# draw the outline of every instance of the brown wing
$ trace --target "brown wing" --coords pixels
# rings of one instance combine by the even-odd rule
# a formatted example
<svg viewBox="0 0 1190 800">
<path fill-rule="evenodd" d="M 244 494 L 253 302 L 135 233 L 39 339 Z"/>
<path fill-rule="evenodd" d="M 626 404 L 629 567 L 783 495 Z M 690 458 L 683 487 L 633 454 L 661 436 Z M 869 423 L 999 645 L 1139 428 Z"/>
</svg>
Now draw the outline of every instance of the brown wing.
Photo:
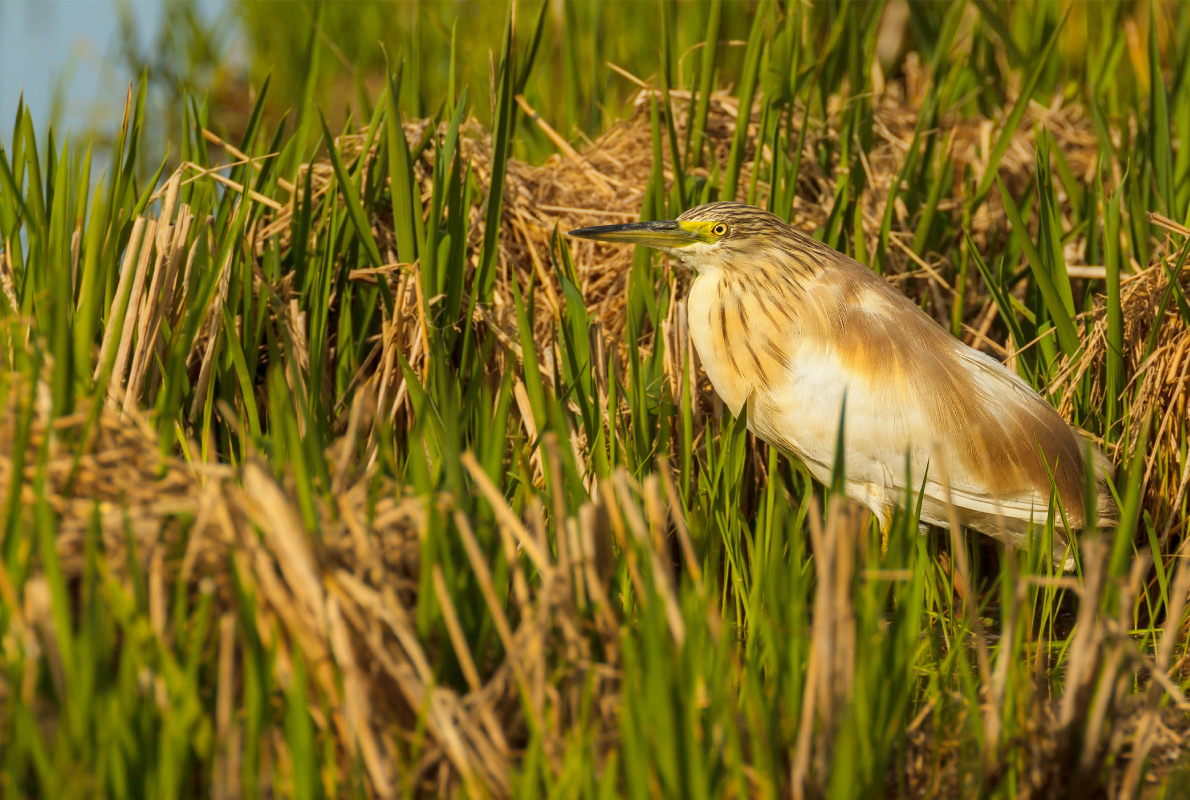
<svg viewBox="0 0 1190 800">
<path fill-rule="evenodd" d="M 1018 498 L 1044 510 L 1054 485 L 1072 525 L 1078 528 L 1083 522 L 1084 438 L 1020 378 L 993 359 L 962 344 L 893 287 L 858 262 L 831 251 L 834 257 L 808 288 L 816 295 L 804 307 L 817 316 L 812 325 L 803 323 L 803 333 L 816 328 L 849 373 L 867 376 L 873 384 L 896 383 L 928 421 L 938 442 L 944 443 L 950 481 L 1004 500 Z M 1107 462 L 1093 448 L 1096 470 L 1102 476 Z M 1110 513 L 1110 497 L 1100 497 L 1102 512 Z"/>
</svg>

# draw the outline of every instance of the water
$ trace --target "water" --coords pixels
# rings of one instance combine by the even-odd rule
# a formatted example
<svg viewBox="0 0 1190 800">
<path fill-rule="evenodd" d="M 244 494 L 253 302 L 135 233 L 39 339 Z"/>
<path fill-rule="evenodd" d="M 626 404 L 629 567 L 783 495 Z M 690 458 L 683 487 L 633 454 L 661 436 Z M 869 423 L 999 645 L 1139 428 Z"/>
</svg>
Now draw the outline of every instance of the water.
<svg viewBox="0 0 1190 800">
<path fill-rule="evenodd" d="M 36 128 L 41 133 L 52 120 L 59 143 L 68 131 L 76 142 L 91 129 L 110 130 L 118 126 L 128 85 L 135 78 L 119 54 L 119 17 L 115 0 L 0 0 L 0 141 L 8 144 L 22 90 Z M 137 21 L 136 31 L 142 49 L 149 47 L 160 27 L 166 0 L 123 0 Z M 224 6 L 224 0 L 197 0 L 195 6 L 203 19 L 212 20 Z"/>
</svg>

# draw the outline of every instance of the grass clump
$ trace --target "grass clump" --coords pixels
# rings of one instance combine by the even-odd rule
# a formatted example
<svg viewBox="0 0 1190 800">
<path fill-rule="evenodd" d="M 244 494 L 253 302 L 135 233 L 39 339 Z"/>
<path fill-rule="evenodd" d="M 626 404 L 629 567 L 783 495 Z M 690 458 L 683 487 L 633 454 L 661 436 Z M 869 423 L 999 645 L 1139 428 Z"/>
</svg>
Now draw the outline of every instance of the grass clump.
<svg viewBox="0 0 1190 800">
<path fill-rule="evenodd" d="M 456 33 L 445 89 L 415 57 L 432 9 L 398 33 L 389 70 L 360 67 L 351 119 L 331 124 L 314 99 L 335 82 L 316 44 L 334 25 L 302 21 L 309 89 L 287 121 L 272 116 L 268 81 L 232 130 L 196 99 L 185 102 L 176 166 L 143 163 L 146 84 L 131 92 L 105 177 L 92 181 L 91 152 L 36 132 L 25 109 L 0 154 L 0 708 L 0 787 L 13 796 L 655 796 L 1029 796 L 1171 792 L 1185 772 L 1186 533 L 1186 228 L 1190 207 L 1185 8 L 1106 3 L 1089 6 L 793 5 L 623 6 L 644 33 L 624 33 L 625 113 L 586 144 L 591 84 L 551 81 L 550 59 L 606 51 L 592 30 L 544 5 L 510 9 L 486 84 Z M 683 276 L 646 254 L 569 245 L 558 233 L 583 224 L 669 216 L 701 200 L 731 197 L 759 203 L 878 269 L 957 336 L 1008 361 L 1103 443 L 1119 467 L 1120 528 L 1084 534 L 1078 575 L 1053 574 L 1045 530 L 1026 552 L 1005 552 L 955 530 L 920 536 L 912 512 L 896 517 L 886 553 L 870 520 L 755 439 L 716 402 L 688 344 Z"/>
</svg>

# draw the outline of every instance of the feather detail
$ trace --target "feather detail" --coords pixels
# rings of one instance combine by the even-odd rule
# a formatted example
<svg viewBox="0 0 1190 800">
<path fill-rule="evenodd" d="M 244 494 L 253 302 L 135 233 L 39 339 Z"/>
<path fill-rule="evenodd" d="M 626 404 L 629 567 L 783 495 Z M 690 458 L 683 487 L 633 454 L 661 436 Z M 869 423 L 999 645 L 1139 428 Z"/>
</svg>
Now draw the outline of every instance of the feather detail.
<svg viewBox="0 0 1190 800">
<path fill-rule="evenodd" d="M 785 225 L 768 213 L 729 204 L 713 204 L 688 212 L 684 219 L 723 219 L 745 234 L 758 235 L 730 212 L 740 207 L 762 217 L 763 246 L 746 249 L 747 237 L 679 255 L 699 271 L 688 299 L 693 343 L 717 393 L 737 416 L 748 399 L 749 425 L 759 437 L 805 463 L 819 480 L 829 480 L 839 421 L 845 409 L 844 430 L 847 492 L 886 520 L 892 505 L 915 495 L 926 475 L 921 517 L 929 523 L 947 524 L 947 503 L 952 504 L 961 523 L 1020 547 L 1026 544 L 1030 525 L 1045 524 L 1055 492 L 1066 516 L 1054 520 L 1059 529 L 1084 527 L 1085 470 L 1094 469 L 1097 484 L 1096 511 L 1101 525 L 1113 521 L 1114 507 L 1105 485 L 1112 473 L 1104 456 L 1021 379 L 992 358 L 968 348 L 870 269 Z M 1057 542 L 1055 556 L 1060 558 L 1065 542 Z"/>
</svg>

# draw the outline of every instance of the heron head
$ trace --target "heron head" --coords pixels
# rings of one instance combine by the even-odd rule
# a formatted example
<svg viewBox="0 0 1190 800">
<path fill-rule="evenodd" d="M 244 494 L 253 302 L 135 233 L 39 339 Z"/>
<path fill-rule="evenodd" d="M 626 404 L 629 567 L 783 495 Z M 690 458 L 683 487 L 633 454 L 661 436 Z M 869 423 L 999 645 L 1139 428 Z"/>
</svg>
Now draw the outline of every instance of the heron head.
<svg viewBox="0 0 1190 800">
<path fill-rule="evenodd" d="M 749 205 L 727 202 L 714 202 L 692 208 L 674 220 L 588 227 L 572 231 L 570 235 L 594 240 L 638 244 L 661 250 L 674 256 L 688 266 L 700 272 L 723 267 L 741 268 L 762 256 L 767 248 L 787 235 L 791 229 L 776 215 Z"/>
</svg>

